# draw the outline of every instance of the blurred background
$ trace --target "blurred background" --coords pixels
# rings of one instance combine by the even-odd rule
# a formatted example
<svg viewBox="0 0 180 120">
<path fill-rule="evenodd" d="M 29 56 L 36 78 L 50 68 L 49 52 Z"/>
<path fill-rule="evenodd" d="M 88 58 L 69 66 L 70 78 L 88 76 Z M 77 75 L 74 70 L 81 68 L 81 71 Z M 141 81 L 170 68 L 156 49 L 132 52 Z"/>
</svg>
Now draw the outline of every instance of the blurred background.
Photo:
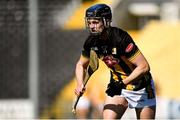
<svg viewBox="0 0 180 120">
<path fill-rule="evenodd" d="M 149 62 L 151 68 L 151 72 L 155 81 L 157 96 L 157 111 L 156 118 L 171 119 L 176 119 L 180 118 L 180 43 L 180 0 L 0 0 L 0 118 L 8 119 L 12 118 L 16 119 L 20 118 L 26 119 L 33 118 L 56 119 L 71 119 L 76 117 L 71 113 L 73 100 L 75 98 L 74 89 L 76 85 L 74 75 L 75 65 L 81 53 L 82 46 L 88 34 L 84 26 L 84 14 L 86 9 L 90 6 L 97 3 L 105 3 L 111 6 L 113 14 L 113 21 L 112 26 L 117 26 L 129 32 Z M 109 72 L 106 66 L 100 60 L 100 68 L 95 72 L 88 83 L 86 92 L 78 107 L 78 117 L 91 118 L 102 118 L 101 113 L 104 97 L 104 92 L 109 81 Z M 128 109 L 123 118 L 135 118 L 134 110 Z"/>
</svg>

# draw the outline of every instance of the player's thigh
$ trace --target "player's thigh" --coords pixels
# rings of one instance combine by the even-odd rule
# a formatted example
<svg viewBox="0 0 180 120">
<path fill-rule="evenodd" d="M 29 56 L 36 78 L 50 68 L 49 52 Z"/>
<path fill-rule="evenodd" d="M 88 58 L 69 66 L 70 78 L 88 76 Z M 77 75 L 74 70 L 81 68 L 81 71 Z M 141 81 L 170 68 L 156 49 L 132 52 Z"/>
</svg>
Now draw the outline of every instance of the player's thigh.
<svg viewBox="0 0 180 120">
<path fill-rule="evenodd" d="M 76 112 L 76 118 L 80 119 L 84 119 L 87 118 L 88 112 L 89 114 L 90 103 L 89 99 L 85 96 L 82 96 L 79 101 L 77 105 Z"/>
<path fill-rule="evenodd" d="M 136 114 L 138 119 L 154 119 L 155 117 L 156 110 L 156 106 L 149 106 L 151 107 L 137 108 L 136 109 Z"/>
<path fill-rule="evenodd" d="M 123 97 L 117 96 L 111 97 L 107 96 L 106 99 L 103 111 L 103 118 L 106 119 L 110 119 L 121 118 L 124 113 L 126 110 L 128 106 L 128 104 L 127 100 Z"/>
</svg>

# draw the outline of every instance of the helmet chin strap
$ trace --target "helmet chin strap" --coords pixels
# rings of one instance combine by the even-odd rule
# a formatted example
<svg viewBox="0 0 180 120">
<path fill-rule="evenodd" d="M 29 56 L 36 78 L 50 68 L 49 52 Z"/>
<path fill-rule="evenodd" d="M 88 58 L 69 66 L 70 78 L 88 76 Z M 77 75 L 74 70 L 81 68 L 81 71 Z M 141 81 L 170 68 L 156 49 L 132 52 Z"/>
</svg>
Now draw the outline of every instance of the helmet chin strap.
<svg viewBox="0 0 180 120">
<path fill-rule="evenodd" d="M 104 30 L 105 29 L 104 27 L 102 32 L 96 31 L 92 32 L 94 31 L 89 30 L 91 35 L 94 36 L 100 36 Z"/>
<path fill-rule="evenodd" d="M 102 34 L 99 32 L 90 32 L 92 36 L 100 36 Z"/>
<path fill-rule="evenodd" d="M 91 31 L 91 36 L 98 38 L 107 39 L 109 37 L 110 33 L 109 29 L 110 31 L 110 27 L 106 28 L 104 28 L 102 32 L 92 33 Z"/>
<path fill-rule="evenodd" d="M 89 28 L 89 31 L 90 31 L 91 35 L 93 35 L 93 36 L 100 36 L 102 32 L 99 31 L 92 31 L 92 30 L 90 30 L 90 28 Z M 105 27 L 103 27 L 103 30 L 102 31 L 104 31 Z M 104 26 L 104 25 L 103 25 Z"/>
</svg>

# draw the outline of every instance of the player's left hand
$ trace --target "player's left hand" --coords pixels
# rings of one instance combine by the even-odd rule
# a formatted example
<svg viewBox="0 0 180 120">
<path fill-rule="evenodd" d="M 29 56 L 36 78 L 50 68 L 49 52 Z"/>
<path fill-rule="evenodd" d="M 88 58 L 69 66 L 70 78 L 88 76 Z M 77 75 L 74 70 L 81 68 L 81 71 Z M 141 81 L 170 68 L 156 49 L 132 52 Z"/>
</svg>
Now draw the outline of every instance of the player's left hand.
<svg viewBox="0 0 180 120">
<path fill-rule="evenodd" d="M 112 81 L 108 84 L 106 92 L 108 96 L 114 97 L 112 96 L 116 95 L 120 95 L 123 88 L 125 88 L 125 84 L 121 81 L 116 81 L 114 80 Z"/>
<path fill-rule="evenodd" d="M 81 95 L 85 92 L 85 88 L 84 85 L 80 85 L 76 87 L 74 91 L 75 95 L 79 96 L 83 96 Z"/>
</svg>

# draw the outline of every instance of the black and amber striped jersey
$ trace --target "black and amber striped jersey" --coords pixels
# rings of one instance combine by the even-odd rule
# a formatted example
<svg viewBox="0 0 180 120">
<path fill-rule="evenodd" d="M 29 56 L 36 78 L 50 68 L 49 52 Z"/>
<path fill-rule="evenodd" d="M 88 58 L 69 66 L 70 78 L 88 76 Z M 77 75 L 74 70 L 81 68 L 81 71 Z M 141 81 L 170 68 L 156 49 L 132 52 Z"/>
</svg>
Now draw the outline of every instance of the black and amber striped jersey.
<svg viewBox="0 0 180 120">
<path fill-rule="evenodd" d="M 103 60 L 111 71 L 111 80 L 117 80 L 119 81 L 124 79 L 129 76 L 136 66 L 131 63 L 131 62 L 140 52 L 139 48 L 137 46 L 129 34 L 125 31 L 119 28 L 114 27 L 110 27 L 106 32 L 108 32 L 106 35 L 106 37 L 98 36 L 94 36 L 90 35 L 85 42 L 82 51 L 82 55 L 86 57 L 89 57 L 91 48 L 92 49 L 95 50 L 99 58 Z M 126 89 L 131 90 L 139 90 L 148 86 L 151 84 L 151 75 L 152 74 L 148 73 L 147 74 L 143 76 L 137 80 L 127 85 Z"/>
</svg>

